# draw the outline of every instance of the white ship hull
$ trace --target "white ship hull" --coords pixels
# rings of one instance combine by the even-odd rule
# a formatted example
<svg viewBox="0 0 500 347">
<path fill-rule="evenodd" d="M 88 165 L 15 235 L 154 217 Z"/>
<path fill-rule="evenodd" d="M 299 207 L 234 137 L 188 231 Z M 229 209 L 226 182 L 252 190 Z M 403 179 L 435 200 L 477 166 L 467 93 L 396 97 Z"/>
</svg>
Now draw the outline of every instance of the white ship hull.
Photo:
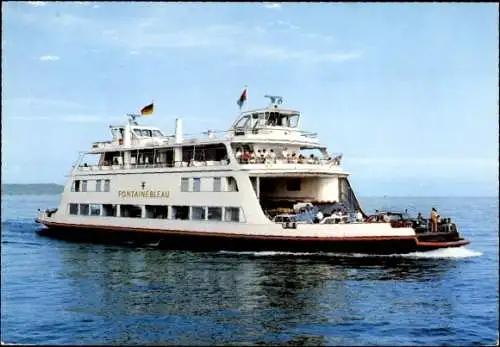
<svg viewBox="0 0 500 347">
<path fill-rule="evenodd" d="M 411 227 L 395 227 L 388 223 L 353 223 L 337 224 L 303 223 L 274 223 L 270 212 L 298 202 L 306 202 L 327 208 L 333 201 L 346 203 L 353 212 L 362 210 L 347 180 L 349 174 L 340 167 L 340 156 L 331 158 L 313 135 L 297 129 L 299 113 L 292 110 L 283 110 L 272 104 L 269 108 L 244 113 L 225 137 L 217 138 L 208 133 L 210 138 L 183 140 L 181 123 L 177 120 L 175 136 L 167 137 L 155 128 L 142 127 L 133 122 L 123 126 L 112 126 L 113 141 L 95 143 L 86 155 L 99 157 L 97 161 L 89 165 L 81 159 L 72 170 L 56 211 L 40 213 L 36 221 L 46 226 L 40 233 L 70 239 L 91 240 L 153 242 L 168 248 L 235 250 L 314 251 L 380 253 L 402 253 L 446 247 L 461 246 L 469 242 L 460 238 L 456 230 L 447 233 L 419 234 Z M 321 155 L 307 157 L 297 154 L 302 150 L 319 150 Z"/>
</svg>

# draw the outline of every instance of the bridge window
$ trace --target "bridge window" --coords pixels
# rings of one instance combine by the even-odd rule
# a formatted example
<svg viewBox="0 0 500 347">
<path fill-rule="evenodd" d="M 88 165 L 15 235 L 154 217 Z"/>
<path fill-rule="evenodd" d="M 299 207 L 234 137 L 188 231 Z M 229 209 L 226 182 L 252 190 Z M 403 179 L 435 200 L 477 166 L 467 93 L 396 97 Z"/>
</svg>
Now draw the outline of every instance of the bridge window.
<svg viewBox="0 0 500 347">
<path fill-rule="evenodd" d="M 250 117 L 251 116 L 247 115 L 243 117 L 235 124 L 234 128 L 246 128 L 248 127 L 248 123 L 250 119 Z"/>
<path fill-rule="evenodd" d="M 298 126 L 299 118 L 299 114 L 293 114 L 288 116 L 287 123 L 288 123 L 287 126 L 291 128 L 296 128 Z"/>
<path fill-rule="evenodd" d="M 87 180 L 83 180 L 82 183 L 82 192 L 87 192 Z"/>
<path fill-rule="evenodd" d="M 96 180 L 96 192 L 101 192 L 101 186 L 102 180 Z"/>
</svg>

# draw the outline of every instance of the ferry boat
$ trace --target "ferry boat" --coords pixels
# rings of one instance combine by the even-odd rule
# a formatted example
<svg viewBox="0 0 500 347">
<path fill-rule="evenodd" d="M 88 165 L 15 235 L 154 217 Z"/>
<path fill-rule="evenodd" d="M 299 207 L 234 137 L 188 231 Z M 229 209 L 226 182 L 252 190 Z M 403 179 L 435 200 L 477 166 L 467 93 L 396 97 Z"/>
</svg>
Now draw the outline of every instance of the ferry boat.
<svg viewBox="0 0 500 347">
<path fill-rule="evenodd" d="M 36 221 L 44 226 L 38 232 L 42 235 L 84 241 L 150 244 L 169 249 L 251 251 L 329 252 L 379 254 L 399 254 L 468 245 L 469 241 L 461 237 L 455 224 L 448 218 L 442 218 L 438 230 L 430 231 L 430 224 L 393 213 L 370 217 L 363 211 L 348 180 L 349 174 L 342 167 L 342 154 L 331 154 L 315 134 L 300 129 L 301 112 L 284 107 L 282 97 L 268 96 L 270 102 L 267 107 L 241 112 L 229 130 L 224 132 L 209 131 L 197 136 L 188 136 L 183 133 L 182 119 L 176 119 L 174 135 L 166 135 L 158 128 L 138 124 L 139 115 L 128 115 L 128 121 L 121 125 L 110 125 L 111 140 L 93 143 L 90 149 L 81 153 L 69 176 L 58 207 L 39 212 Z"/>
</svg>

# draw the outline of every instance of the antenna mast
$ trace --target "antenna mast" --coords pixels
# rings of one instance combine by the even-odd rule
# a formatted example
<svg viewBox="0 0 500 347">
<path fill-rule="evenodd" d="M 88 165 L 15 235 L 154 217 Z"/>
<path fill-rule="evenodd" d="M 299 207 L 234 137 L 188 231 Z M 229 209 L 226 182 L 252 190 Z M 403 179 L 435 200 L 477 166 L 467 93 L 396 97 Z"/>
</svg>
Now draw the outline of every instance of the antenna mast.
<svg viewBox="0 0 500 347">
<path fill-rule="evenodd" d="M 278 107 L 276 106 L 279 105 L 283 103 L 283 97 L 279 96 L 267 95 L 263 96 L 270 99 L 270 103 L 269 107 L 272 106 Z"/>
<path fill-rule="evenodd" d="M 137 117 L 141 117 L 140 116 L 139 114 L 127 114 L 125 115 L 129 118 L 128 121 L 129 119 L 129 124 L 134 125 L 138 125 L 138 122 L 136 120 Z"/>
</svg>

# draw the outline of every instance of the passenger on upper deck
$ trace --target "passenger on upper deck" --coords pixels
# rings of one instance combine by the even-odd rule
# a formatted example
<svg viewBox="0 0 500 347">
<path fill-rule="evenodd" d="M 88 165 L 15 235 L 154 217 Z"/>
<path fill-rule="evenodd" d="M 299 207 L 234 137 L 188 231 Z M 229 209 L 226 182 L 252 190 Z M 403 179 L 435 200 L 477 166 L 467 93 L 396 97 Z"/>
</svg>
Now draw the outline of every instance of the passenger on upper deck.
<svg viewBox="0 0 500 347">
<path fill-rule="evenodd" d="M 252 158 L 251 154 L 249 150 L 245 150 L 242 157 L 242 162 L 244 163 L 248 163 L 251 159 Z"/>
<path fill-rule="evenodd" d="M 242 157 L 243 153 L 240 147 L 238 147 L 236 153 L 235 152 L 235 157 L 239 163 L 240 162 L 241 162 Z"/>
<path fill-rule="evenodd" d="M 282 155 L 285 160 L 288 156 L 288 152 L 286 147 L 282 152 Z"/>
</svg>

